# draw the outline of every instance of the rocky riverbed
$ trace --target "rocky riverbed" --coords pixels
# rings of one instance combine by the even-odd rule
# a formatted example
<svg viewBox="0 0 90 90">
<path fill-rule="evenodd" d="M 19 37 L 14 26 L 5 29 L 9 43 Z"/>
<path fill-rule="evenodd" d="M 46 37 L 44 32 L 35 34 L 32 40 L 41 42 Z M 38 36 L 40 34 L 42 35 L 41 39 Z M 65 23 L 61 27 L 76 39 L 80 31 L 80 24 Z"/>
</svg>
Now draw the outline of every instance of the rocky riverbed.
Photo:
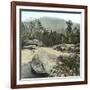
<svg viewBox="0 0 90 90">
<path fill-rule="evenodd" d="M 73 48 L 69 49 L 72 51 L 67 52 L 66 50 L 65 52 L 65 48 L 67 51 L 66 45 L 64 46 L 66 47 L 61 48 L 60 46 L 48 47 L 37 47 L 37 48 L 33 50 L 27 49 L 23 49 L 21 52 L 21 59 L 22 57 L 21 64 L 21 78 L 30 78 L 45 77 L 58 77 L 73 76 L 77 76 L 81 73 L 79 71 L 80 63 L 80 58 L 79 53 L 75 52 L 76 47 L 77 48 L 79 48 L 73 45 L 72 46 Z M 69 48 L 71 47 L 69 44 L 69 46 L 67 45 Z M 64 49 L 64 53 L 62 50 L 60 49 Z M 80 51 L 78 50 L 77 50 L 78 52 Z"/>
</svg>

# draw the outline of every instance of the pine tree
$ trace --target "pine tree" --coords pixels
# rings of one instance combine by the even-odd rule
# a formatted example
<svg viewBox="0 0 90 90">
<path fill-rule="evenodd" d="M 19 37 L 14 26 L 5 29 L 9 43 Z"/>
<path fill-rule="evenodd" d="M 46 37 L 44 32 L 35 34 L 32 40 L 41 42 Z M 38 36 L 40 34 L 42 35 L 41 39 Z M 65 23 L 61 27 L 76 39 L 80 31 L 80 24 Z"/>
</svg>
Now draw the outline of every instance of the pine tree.
<svg viewBox="0 0 90 90">
<path fill-rule="evenodd" d="M 70 20 L 66 22 L 67 26 L 66 31 L 66 43 L 71 43 L 72 39 L 71 41 L 72 36 L 71 38 L 72 32 L 72 26 L 73 24 L 71 20 Z"/>
</svg>

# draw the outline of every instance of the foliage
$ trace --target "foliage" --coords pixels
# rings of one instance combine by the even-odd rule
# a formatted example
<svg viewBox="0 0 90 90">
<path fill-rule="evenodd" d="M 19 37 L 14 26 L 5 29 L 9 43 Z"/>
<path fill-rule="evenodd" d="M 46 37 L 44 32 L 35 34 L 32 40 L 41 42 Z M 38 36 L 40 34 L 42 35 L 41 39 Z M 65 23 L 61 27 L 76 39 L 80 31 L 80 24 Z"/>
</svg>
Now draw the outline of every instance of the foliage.
<svg viewBox="0 0 90 90">
<path fill-rule="evenodd" d="M 80 29 L 79 29 L 76 27 L 75 26 L 73 30 L 72 27 L 73 24 L 71 20 L 70 20 L 66 22 L 67 26 L 66 31 L 66 37 L 65 42 L 67 43 L 71 43 L 75 44 L 80 42 Z"/>
<path fill-rule="evenodd" d="M 66 22 L 67 26 L 66 31 L 65 29 L 65 33 L 57 33 L 56 31 L 50 30 L 47 29 L 43 27 L 41 22 L 39 22 L 41 21 L 37 19 L 33 21 L 32 20 L 29 24 L 29 27 L 23 23 L 21 23 L 21 37 L 22 45 L 21 43 L 22 47 L 24 46 L 26 41 L 28 40 L 37 39 L 40 41 L 42 41 L 42 43 L 46 46 L 52 46 L 58 44 L 67 43 L 71 44 L 71 43 L 75 44 L 80 42 L 80 31 L 76 26 L 74 29 L 72 28 L 73 24 L 74 23 L 70 20 Z"/>
<path fill-rule="evenodd" d="M 57 66 L 53 67 L 53 69 L 52 73 L 54 74 L 56 71 L 57 73 L 56 77 L 57 76 L 76 76 L 80 75 L 80 59 L 79 55 L 75 54 L 70 55 L 69 57 L 65 56 L 59 56 L 57 60 L 58 60 L 56 65 Z"/>
<path fill-rule="evenodd" d="M 20 30 L 21 34 L 21 48 L 23 48 L 23 47 L 26 43 L 26 42 L 29 38 L 29 34 L 26 28 L 22 22 L 21 25 L 21 32 Z"/>
<path fill-rule="evenodd" d="M 79 29 L 76 27 L 75 27 L 71 36 L 72 37 L 72 41 L 71 42 L 75 44 L 80 42 L 80 29 Z"/>
</svg>

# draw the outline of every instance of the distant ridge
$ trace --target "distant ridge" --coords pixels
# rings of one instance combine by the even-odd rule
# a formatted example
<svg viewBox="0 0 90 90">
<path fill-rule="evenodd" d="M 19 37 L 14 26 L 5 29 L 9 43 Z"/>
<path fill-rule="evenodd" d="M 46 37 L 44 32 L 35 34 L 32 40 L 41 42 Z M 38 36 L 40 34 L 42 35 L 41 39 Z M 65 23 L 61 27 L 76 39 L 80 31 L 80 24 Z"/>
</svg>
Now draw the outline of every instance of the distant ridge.
<svg viewBox="0 0 90 90">
<path fill-rule="evenodd" d="M 34 22 L 36 21 L 34 20 L 40 20 L 41 23 L 43 27 L 47 29 L 48 30 L 56 31 L 58 33 L 64 33 L 67 26 L 66 24 L 66 20 L 58 18 L 48 17 L 41 17 L 41 18 L 29 20 L 26 22 L 25 20 L 24 24 L 28 26 L 27 27 L 29 26 L 31 21 Z M 75 28 L 74 27 L 80 28 L 80 24 L 76 23 L 73 22 L 73 27 L 71 28 Z"/>
</svg>

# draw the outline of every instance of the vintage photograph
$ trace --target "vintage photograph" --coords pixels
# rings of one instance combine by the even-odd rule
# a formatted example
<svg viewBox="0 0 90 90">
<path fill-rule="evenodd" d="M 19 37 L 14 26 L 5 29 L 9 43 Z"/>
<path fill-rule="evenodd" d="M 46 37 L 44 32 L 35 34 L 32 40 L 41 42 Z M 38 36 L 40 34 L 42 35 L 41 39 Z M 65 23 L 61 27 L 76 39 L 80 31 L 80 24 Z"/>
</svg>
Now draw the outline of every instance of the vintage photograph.
<svg viewBox="0 0 90 90">
<path fill-rule="evenodd" d="M 76 76 L 80 76 L 80 31 L 81 13 L 79 12 L 75 12 L 57 11 L 51 11 L 37 10 L 21 9 L 20 12 L 20 45 L 21 65 L 20 69 L 21 71 L 20 75 L 21 79 L 28 78 L 39 78 L 56 77 L 63 77 Z"/>
<path fill-rule="evenodd" d="M 87 49 L 88 51 L 87 44 L 87 33 L 88 35 L 87 28 L 87 6 L 79 5 L 58 4 L 52 3 L 42 3 L 26 2 L 12 1 L 11 4 L 11 55 L 11 87 L 12 89 L 19 88 L 26 88 L 39 87 L 56 86 L 75 85 L 86 84 L 88 83 L 87 70 L 87 54 L 88 56 Z"/>
</svg>

